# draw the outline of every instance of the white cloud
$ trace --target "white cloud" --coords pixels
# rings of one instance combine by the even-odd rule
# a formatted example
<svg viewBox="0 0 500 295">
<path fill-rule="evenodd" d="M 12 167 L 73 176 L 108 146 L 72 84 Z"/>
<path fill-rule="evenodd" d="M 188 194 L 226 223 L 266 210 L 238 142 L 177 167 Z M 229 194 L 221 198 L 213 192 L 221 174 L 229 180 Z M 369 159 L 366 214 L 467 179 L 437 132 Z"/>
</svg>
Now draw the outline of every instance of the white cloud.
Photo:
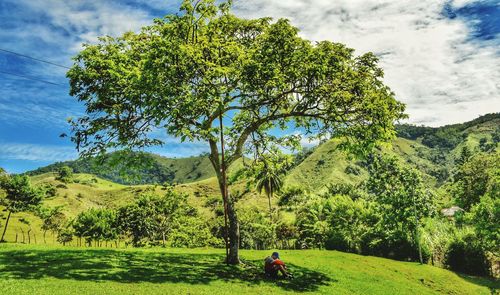
<svg viewBox="0 0 500 295">
<path fill-rule="evenodd" d="M 24 144 L 16 143 L 0 143 L 0 159 L 5 160 L 17 160 L 40 161 L 62 161 L 74 159 L 78 157 L 77 153 L 73 147 L 50 145 Z"/>
<path fill-rule="evenodd" d="M 320 140 L 316 138 L 302 137 L 300 141 L 301 146 L 304 147 L 308 148 L 313 147 L 319 145 L 320 141 Z"/>
<path fill-rule="evenodd" d="M 150 23 L 152 18 L 147 11 L 110 1 L 90 0 L 74 0 L 68 1 L 50 0 L 44 1 L 23 1 L 23 4 L 37 12 L 45 12 L 49 17 L 49 21 L 53 27 L 65 30 L 70 34 L 76 33 L 76 36 L 69 36 L 74 42 L 70 50 L 75 52 L 81 49 L 81 44 L 96 42 L 98 37 L 105 35 L 117 36 L 122 34 L 127 31 L 135 31 L 139 29 L 143 26 Z M 48 38 L 54 33 L 50 30 L 46 32 L 42 30 Z"/>
<path fill-rule="evenodd" d="M 380 65 L 385 69 L 385 81 L 395 91 L 397 98 L 407 104 L 410 122 L 434 126 L 470 120 L 486 112 L 500 112 L 500 52 L 496 40 L 475 42 L 469 38 L 472 28 L 461 18 L 448 19 L 442 15 L 445 4 L 449 2 L 452 8 L 459 8 L 474 1 L 468 0 L 441 1 L 429 0 L 416 1 L 408 0 L 333 0 L 248 0 L 235 2 L 235 13 L 241 16 L 250 17 L 271 16 L 275 18 L 284 17 L 290 18 L 293 24 L 300 28 L 303 36 L 312 40 L 329 40 L 341 42 L 356 49 L 357 54 L 372 51 L 381 57 Z M 116 36 L 130 30 L 137 31 L 144 25 L 150 24 L 153 17 L 146 7 L 168 11 L 176 11 L 180 1 L 137 0 L 128 5 L 112 1 L 84 0 L 62 1 L 57 0 L 37 1 L 22 0 L 23 5 L 35 12 L 47 14 L 51 27 L 29 22 L 16 30 L 0 33 L 3 40 L 9 34 L 19 34 L 25 37 L 12 39 L 18 42 L 30 42 L 32 36 L 49 43 L 57 43 L 69 49 L 64 54 L 48 58 L 64 64 L 71 64 L 69 57 L 81 49 L 82 42 L 95 42 L 98 36 L 109 34 Z M 53 68 L 50 72 L 43 66 L 44 75 L 61 76 L 61 69 Z M 69 37 L 53 28 L 66 29 Z M 39 71 L 33 70 L 34 76 L 38 76 Z M 134 7 L 134 3 L 144 6 Z"/>
<path fill-rule="evenodd" d="M 386 83 L 396 92 L 397 98 L 406 103 L 411 122 L 435 126 L 470 120 L 482 114 L 500 111 L 500 52 L 497 40 L 476 42 L 470 39 L 471 28 L 462 18 L 448 19 L 441 15 L 446 1 L 376 0 L 246 0 L 235 2 L 235 14 L 246 17 L 259 17 L 266 16 L 290 18 L 293 25 L 299 27 L 303 36 L 312 40 L 329 40 L 341 42 L 356 49 L 358 54 L 371 51 L 379 55 L 386 74 Z M 144 6 L 134 6 L 133 2 L 167 12 L 177 10 L 180 1 L 138 0 L 122 4 L 117 1 L 81 0 L 59 1 L 6 0 L 19 5 L 22 9 L 16 14 L 17 25 L 10 24 L 9 29 L 0 29 L 0 39 L 4 47 L 62 64 L 71 65 L 70 57 L 80 49 L 82 42 L 94 42 L 98 36 L 109 34 L 116 36 L 130 30 L 136 31 L 160 15 L 154 15 Z M 43 84 L 32 83 L 27 87 L 10 79 L 3 80 L 0 102 L 0 123 L 24 126 L 55 126 L 66 129 L 65 117 L 79 114 L 81 105 L 76 104 L 73 98 L 66 97 L 66 87 L 54 90 Z M 178 139 L 167 138 L 165 146 L 155 150 L 167 156 L 195 155 L 208 150 L 205 143 L 179 143 Z M 64 69 L 31 62 L 19 68 L 20 73 L 64 84 Z M 0 145 L 0 159 L 17 154 L 40 159 L 50 155 L 46 146 L 31 146 L 34 153 L 25 152 L 30 145 Z M 457 8 L 470 4 L 472 0 L 453 0 L 450 6 Z M 315 145 L 303 137 L 302 145 Z M 53 160 L 60 160 L 59 156 L 53 156 Z"/>
<path fill-rule="evenodd" d="M 23 102 L 22 104 L 8 101 L 3 103 L 0 98 L 0 123 L 3 124 L 15 126 L 22 125 L 22 126 L 49 127 L 56 130 L 65 130 L 69 129 L 69 125 L 67 122 L 67 117 L 83 115 L 81 111 L 65 105 L 52 106 L 34 102 Z"/>
<path fill-rule="evenodd" d="M 424 0 L 419 1 L 405 0 L 398 1 L 324 0 L 250 0 L 236 2 L 235 6 L 237 15 L 249 17 L 271 16 L 275 18 L 285 17 L 290 19 L 292 24 L 300 28 L 303 36 L 312 40 L 330 40 L 344 43 L 355 49 L 358 54 L 371 51 L 381 57 L 380 63 L 385 71 L 385 81 L 395 91 L 397 98 L 407 104 L 411 122 L 436 126 L 470 120 L 482 114 L 500 111 L 500 65 L 499 49 L 494 42 L 475 42 L 469 38 L 470 28 L 464 20 L 458 18 L 452 19 L 445 18 L 442 13 L 446 1 Z M 452 1 L 452 7 L 460 7 L 472 1 Z"/>
</svg>

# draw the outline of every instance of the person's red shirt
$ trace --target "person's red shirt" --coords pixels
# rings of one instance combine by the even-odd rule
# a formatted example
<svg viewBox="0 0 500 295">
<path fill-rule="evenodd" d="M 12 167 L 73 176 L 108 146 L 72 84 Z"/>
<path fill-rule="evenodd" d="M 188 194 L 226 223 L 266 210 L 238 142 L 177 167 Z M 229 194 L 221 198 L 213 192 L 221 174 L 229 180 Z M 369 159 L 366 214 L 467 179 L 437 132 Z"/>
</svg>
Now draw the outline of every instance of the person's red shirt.
<svg viewBox="0 0 500 295">
<path fill-rule="evenodd" d="M 285 265 L 284 262 L 279 259 L 275 259 L 272 264 L 275 265 Z"/>
<path fill-rule="evenodd" d="M 271 257 L 267 257 L 265 261 L 265 267 L 266 271 L 271 271 L 278 268 L 275 267 L 279 265 L 284 265 L 284 262 L 279 259 L 274 259 L 274 261 Z"/>
</svg>

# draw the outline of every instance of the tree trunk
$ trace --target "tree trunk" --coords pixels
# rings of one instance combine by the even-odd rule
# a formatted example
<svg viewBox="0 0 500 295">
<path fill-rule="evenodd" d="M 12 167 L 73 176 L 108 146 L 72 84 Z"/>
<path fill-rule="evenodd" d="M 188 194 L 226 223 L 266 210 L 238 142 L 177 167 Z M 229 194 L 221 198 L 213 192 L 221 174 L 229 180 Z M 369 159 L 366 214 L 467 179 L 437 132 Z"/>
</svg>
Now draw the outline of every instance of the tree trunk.
<svg viewBox="0 0 500 295">
<path fill-rule="evenodd" d="M 423 264 L 423 260 L 421 248 L 418 231 L 419 227 L 419 220 L 417 214 L 416 202 L 414 193 L 412 196 L 413 204 L 415 223 L 415 241 L 417 245 L 418 249 L 419 259 L 420 264 Z"/>
<path fill-rule="evenodd" d="M 272 192 L 268 194 L 269 211 L 270 222 L 272 223 L 272 206 L 271 204 Z"/>
<path fill-rule="evenodd" d="M 43 231 L 43 236 L 44 244 L 46 244 L 46 230 Z"/>
<path fill-rule="evenodd" d="M 228 204 L 227 208 L 229 223 L 229 248 L 228 263 L 234 265 L 240 263 L 239 256 L 238 251 L 239 253 L 239 237 L 240 235 L 239 230 L 239 226 L 236 212 L 234 207 L 234 203 L 228 197 Z"/>
<path fill-rule="evenodd" d="M 5 224 L 3 233 L 1 238 L 0 241 L 3 242 L 5 241 L 4 238 L 8 224 L 10 219 L 11 213 L 11 211 L 9 211 L 9 213 L 7 217 L 6 223 Z"/>
<path fill-rule="evenodd" d="M 211 153 L 209 158 L 216 173 L 221 194 L 224 202 L 225 220 L 225 227 L 227 230 L 225 235 L 226 249 L 226 263 L 235 265 L 240 263 L 238 252 L 239 252 L 239 226 L 236 212 L 234 207 L 234 203 L 229 194 L 227 187 L 226 170 L 228 165 L 225 159 L 224 138 L 223 132 L 222 109 L 222 104 L 221 107 L 221 113 L 219 117 L 221 153 L 221 158 L 219 158 L 219 152 L 216 141 L 210 138 L 209 142 Z"/>
<path fill-rule="evenodd" d="M 227 236 L 229 247 L 229 251 L 226 263 L 235 265 L 240 263 L 239 256 L 239 242 L 240 238 L 238 220 L 236 211 L 234 207 L 234 203 L 232 199 L 228 195 L 226 198 L 226 206 L 228 222 L 228 231 Z M 224 199 L 224 185 L 220 173 L 217 173 L 219 181 L 220 189 Z"/>
<path fill-rule="evenodd" d="M 227 236 L 229 248 L 227 259 L 227 264 L 240 264 L 239 255 L 239 226 L 238 221 L 237 214 L 235 209 L 233 200 L 229 196 L 229 192 L 226 197 L 226 190 L 224 182 L 224 178 L 222 174 L 220 161 L 217 148 L 214 142 L 211 142 L 211 154 L 210 159 L 216 173 L 220 190 L 223 200 L 226 205 L 225 208 L 227 213 L 228 223 L 228 231 Z"/>
</svg>

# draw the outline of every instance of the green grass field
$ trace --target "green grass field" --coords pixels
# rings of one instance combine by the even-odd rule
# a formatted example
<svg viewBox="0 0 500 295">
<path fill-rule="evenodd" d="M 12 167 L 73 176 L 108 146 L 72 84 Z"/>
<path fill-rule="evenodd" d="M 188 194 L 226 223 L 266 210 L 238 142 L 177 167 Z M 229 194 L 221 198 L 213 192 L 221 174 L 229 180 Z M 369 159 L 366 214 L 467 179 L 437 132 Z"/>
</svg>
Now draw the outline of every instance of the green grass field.
<svg viewBox="0 0 500 295">
<path fill-rule="evenodd" d="M 291 280 L 269 280 L 263 277 L 262 270 L 263 258 L 272 251 L 241 251 L 241 257 L 245 264 L 238 266 L 227 266 L 223 264 L 224 250 L 215 249 L 111 249 L 29 246 L 16 244 L 0 244 L 0 294 L 202 294 L 282 294 L 286 293 L 327 294 L 498 294 L 499 282 L 491 280 L 461 275 L 439 268 L 415 263 L 401 262 L 380 258 L 363 256 L 333 251 L 306 250 L 298 251 L 281 251 L 282 258 L 288 265 L 295 277 Z"/>
</svg>

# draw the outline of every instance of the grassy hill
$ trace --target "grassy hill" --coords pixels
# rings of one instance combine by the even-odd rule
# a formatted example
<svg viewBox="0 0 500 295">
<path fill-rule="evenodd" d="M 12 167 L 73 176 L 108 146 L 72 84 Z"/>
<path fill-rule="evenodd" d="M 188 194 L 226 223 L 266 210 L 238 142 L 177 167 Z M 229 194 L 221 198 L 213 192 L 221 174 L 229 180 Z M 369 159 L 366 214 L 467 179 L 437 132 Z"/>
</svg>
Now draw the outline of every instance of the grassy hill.
<svg viewBox="0 0 500 295">
<path fill-rule="evenodd" d="M 290 293 L 321 294 L 498 294 L 499 281 L 456 274 L 450 271 L 430 266 L 332 251 L 307 250 L 295 251 L 281 251 L 281 255 L 295 279 L 275 281 L 264 278 L 262 274 L 263 258 L 269 255 L 270 251 L 242 250 L 241 256 L 245 264 L 240 266 L 227 266 L 223 264 L 224 250 L 208 249 L 99 249 L 33 246 L 6 244 L 0 244 L 0 288 L 3 294 L 100 294 L 105 290 L 106 294 L 286 294 Z"/>
<path fill-rule="evenodd" d="M 366 171 L 358 164 L 354 161 L 350 161 L 347 155 L 336 148 L 338 142 L 332 141 L 327 141 L 316 148 L 313 152 L 296 167 L 290 171 L 285 178 L 285 184 L 289 186 L 294 186 L 299 185 L 311 191 L 320 191 L 324 189 L 326 184 L 340 182 L 354 184 L 367 177 Z M 349 173 L 347 167 L 360 172 Z"/>
<path fill-rule="evenodd" d="M 484 116 L 470 122 L 435 128 L 404 125 L 398 126 L 398 136 L 390 146 L 383 147 L 382 151 L 391 154 L 421 171 L 425 179 L 431 186 L 438 187 L 447 180 L 463 147 L 467 146 L 474 154 L 481 150 L 480 142 L 486 140 L 487 144 L 493 144 L 493 134 L 500 131 L 500 114 L 493 114 Z M 285 183 L 290 186 L 298 184 L 313 192 L 320 192 L 326 189 L 326 185 L 333 183 L 345 183 L 354 184 L 366 178 L 368 174 L 361 161 L 351 158 L 345 153 L 336 148 L 338 142 L 334 140 L 325 142 L 319 146 L 306 158 L 286 175 Z"/>
<path fill-rule="evenodd" d="M 41 220 L 32 213 L 17 213 L 12 215 L 6 237 L 7 242 L 21 242 L 31 245 L 0 244 L 0 288 L 4 294 L 16 293 L 61 294 L 74 291 L 80 294 L 95 294 L 106 288 L 109 294 L 164 294 L 166 289 L 171 293 L 226 294 L 307 292 L 317 294 L 498 294 L 499 281 L 460 275 L 434 267 L 331 251 L 281 251 L 296 277 L 293 281 L 270 282 L 261 277 L 262 258 L 270 253 L 259 251 L 241 251 L 245 266 L 227 267 L 221 264 L 223 254 L 221 250 L 209 249 L 124 249 L 125 243 L 118 245 L 123 249 L 98 248 L 76 248 L 74 241 L 67 247 L 58 247 L 51 233 L 47 233 L 46 241 L 42 240 Z M 500 129 L 500 117 L 494 116 L 468 124 L 439 128 L 403 127 L 398 138 L 382 150 L 419 169 L 429 184 L 439 188 L 452 169 L 463 147 L 467 146 L 473 153 L 487 148 L 487 144 L 494 141 Z M 55 196 L 45 199 L 43 205 L 49 207 L 61 206 L 68 219 L 89 208 L 96 207 L 116 208 L 131 202 L 144 192 L 162 193 L 165 189 L 164 185 L 152 184 L 125 185 L 108 180 L 120 176 L 115 172 L 102 172 L 103 178 L 90 173 L 75 173 L 73 182 L 65 184 L 57 180 L 55 170 L 65 164 L 59 163 L 30 173 L 34 185 L 53 185 L 56 189 Z M 337 148 L 338 139 L 321 144 L 288 172 L 285 178 L 286 186 L 302 186 L 315 193 L 322 192 L 329 183 L 357 183 L 368 177 L 364 162 L 350 157 Z M 214 217 L 213 201 L 221 202 L 218 186 L 207 158 L 202 156 L 182 159 L 169 159 L 149 154 L 159 171 L 140 170 L 148 180 L 155 179 L 165 171 L 176 171 L 170 182 L 178 182 L 173 189 L 187 194 L 189 204 L 196 208 L 203 219 Z M 251 190 L 237 204 L 238 208 L 254 207 L 264 212 L 268 210 L 267 198 Z M 230 187 L 233 192 L 242 190 L 246 182 L 240 181 Z M 296 217 L 290 212 L 281 212 L 285 220 L 292 221 Z M 0 205 L 0 227 L 4 225 L 6 213 Z M 240 161 L 230 168 L 234 172 L 242 166 Z M 86 167 L 80 162 L 76 167 Z"/>
<path fill-rule="evenodd" d="M 182 158 L 170 158 L 148 153 L 136 153 L 131 156 L 142 157 L 138 160 L 144 163 L 133 169 L 131 169 L 118 165 L 112 165 L 111 162 L 116 154 L 111 154 L 101 162 L 93 159 L 80 159 L 73 161 L 58 162 L 26 173 L 29 175 L 38 175 L 50 172 L 54 172 L 64 166 L 69 166 L 77 173 L 85 173 L 92 174 L 117 183 L 126 184 L 152 184 L 156 183 L 160 184 L 167 183 L 185 183 L 199 181 L 215 176 L 213 169 L 208 156 L 204 155 Z"/>
<path fill-rule="evenodd" d="M 392 153 L 404 162 L 408 163 L 421 171 L 432 186 L 439 186 L 447 179 L 463 146 L 467 146 L 473 151 L 480 149 L 480 142 L 485 140 L 490 145 L 493 141 L 493 135 L 500 132 L 500 114 L 488 114 L 466 123 L 450 125 L 436 128 L 420 126 L 404 125 L 397 125 L 398 136 L 392 143 L 392 147 L 384 148 L 385 152 Z M 80 159 L 75 161 L 60 162 L 28 172 L 31 176 L 56 171 L 63 166 L 71 166 L 76 173 L 89 173 L 114 182 L 123 184 L 190 183 L 208 179 L 215 176 L 213 169 L 207 155 L 203 155 L 185 158 L 169 158 L 147 153 L 141 153 L 141 162 L 151 163 L 142 167 L 130 169 L 118 166 L 111 166 L 107 160 L 96 166 L 89 160 Z M 326 184 L 339 182 L 354 183 L 364 179 L 367 174 L 362 164 L 358 160 L 349 158 L 346 154 L 336 149 L 336 141 L 328 141 L 318 147 L 285 177 L 287 185 L 301 184 L 313 191 L 322 191 Z M 134 175 L 127 178 L 123 175 Z"/>
<path fill-rule="evenodd" d="M 304 160 L 287 174 L 285 180 L 286 185 L 292 186 L 299 184 L 312 192 L 321 192 L 325 190 L 327 185 L 333 183 L 341 183 L 356 184 L 368 177 L 368 173 L 361 160 L 353 158 L 341 150 L 337 149 L 338 141 L 332 140 L 324 143 L 319 146 Z M 437 165 L 428 159 L 420 157 L 418 154 L 424 152 L 429 153 L 429 148 L 416 141 L 403 138 L 396 138 L 390 146 L 383 148 L 385 152 L 392 154 L 401 159 L 401 161 L 407 162 L 419 169 L 434 186 L 438 180 L 431 174 Z"/>
</svg>

